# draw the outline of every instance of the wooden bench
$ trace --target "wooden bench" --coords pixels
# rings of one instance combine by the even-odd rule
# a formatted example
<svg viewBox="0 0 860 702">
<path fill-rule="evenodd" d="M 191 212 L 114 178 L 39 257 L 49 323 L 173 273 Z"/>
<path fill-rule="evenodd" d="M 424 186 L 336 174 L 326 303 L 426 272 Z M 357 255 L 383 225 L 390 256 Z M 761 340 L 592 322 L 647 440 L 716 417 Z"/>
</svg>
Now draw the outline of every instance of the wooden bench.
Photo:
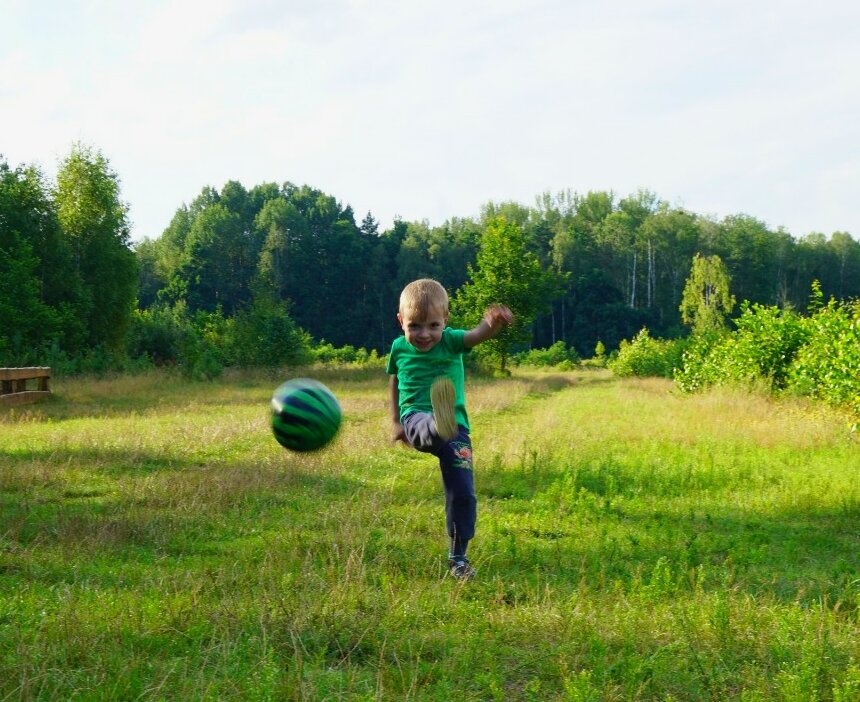
<svg viewBox="0 0 860 702">
<path fill-rule="evenodd" d="M 36 401 L 51 394 L 50 387 L 51 367 L 29 367 L 27 368 L 0 368 L 0 404 L 23 404 Z M 34 381 L 35 389 L 27 389 L 28 381 Z"/>
</svg>

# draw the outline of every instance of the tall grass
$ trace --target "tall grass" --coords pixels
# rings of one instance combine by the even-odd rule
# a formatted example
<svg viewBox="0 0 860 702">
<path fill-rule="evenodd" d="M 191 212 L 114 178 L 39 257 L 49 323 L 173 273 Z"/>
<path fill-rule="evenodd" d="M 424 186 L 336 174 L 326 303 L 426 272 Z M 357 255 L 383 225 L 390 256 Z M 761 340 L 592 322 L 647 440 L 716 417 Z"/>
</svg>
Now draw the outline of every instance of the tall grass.
<svg viewBox="0 0 860 702">
<path fill-rule="evenodd" d="M 860 464 L 857 438 L 837 415 L 797 400 L 776 402 L 756 394 L 727 390 L 692 396 L 678 395 L 668 380 L 615 380 L 607 372 L 524 373 L 505 380 L 476 379 L 468 387 L 479 497 L 479 532 L 470 554 L 479 571 L 477 580 L 460 584 L 445 575 L 445 536 L 440 480 L 434 458 L 387 443 L 386 380 L 378 370 L 313 371 L 337 393 L 345 412 L 344 428 L 332 448 L 307 456 L 285 453 L 270 436 L 266 412 L 271 390 L 283 379 L 272 374 L 232 373 L 213 383 L 197 383 L 157 372 L 108 380 L 57 380 L 50 402 L 0 411 L 0 699 L 289 700 L 860 700 Z"/>
</svg>

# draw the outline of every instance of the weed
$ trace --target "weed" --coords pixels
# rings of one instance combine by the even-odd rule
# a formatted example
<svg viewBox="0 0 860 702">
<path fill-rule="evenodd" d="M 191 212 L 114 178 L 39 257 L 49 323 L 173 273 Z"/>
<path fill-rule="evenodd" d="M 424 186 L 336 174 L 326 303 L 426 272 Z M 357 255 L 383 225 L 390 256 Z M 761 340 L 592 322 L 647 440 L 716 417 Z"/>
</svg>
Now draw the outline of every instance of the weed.
<svg viewBox="0 0 860 702">
<path fill-rule="evenodd" d="M 603 369 L 550 374 L 519 369 L 510 379 L 477 378 L 468 389 L 473 424 L 480 517 L 471 553 L 480 577 L 466 584 L 445 577 L 445 537 L 439 470 L 431 457 L 387 444 L 385 380 L 377 369 L 325 367 L 286 373 L 230 371 L 205 384 L 165 370 L 112 378 L 57 379 L 51 402 L 0 412 L 0 699 L 471 700 L 856 700 L 860 686 L 860 538 L 855 527 L 860 502 L 857 434 L 846 433 L 841 416 L 799 401 L 728 389 L 684 396 L 663 379 L 615 379 Z M 312 375 L 329 385 L 341 401 L 346 421 L 334 446 L 315 455 L 290 454 L 278 446 L 268 430 L 267 401 L 283 375 Z"/>
</svg>

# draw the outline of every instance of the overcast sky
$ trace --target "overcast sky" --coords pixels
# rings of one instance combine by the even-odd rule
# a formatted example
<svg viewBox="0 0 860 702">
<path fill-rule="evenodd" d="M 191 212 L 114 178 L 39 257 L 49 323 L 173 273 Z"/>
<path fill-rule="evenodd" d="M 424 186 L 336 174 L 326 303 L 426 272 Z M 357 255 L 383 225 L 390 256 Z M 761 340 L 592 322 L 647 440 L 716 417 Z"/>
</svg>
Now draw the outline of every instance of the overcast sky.
<svg viewBox="0 0 860 702">
<path fill-rule="evenodd" d="M 860 239 L 860 3 L 855 0 L 474 0 L 319 0 L 152 0 L 0 0 L 0 152 L 10 165 L 37 164 L 53 180 L 58 162 L 78 140 L 102 150 L 119 177 L 136 239 L 159 237 L 178 207 L 191 201 L 206 184 L 220 189 L 226 181 L 309 184 L 353 206 L 359 221 L 369 210 L 387 228 L 396 216 L 439 224 L 452 217 L 476 216 L 487 201 L 514 200 L 530 206 L 541 192 L 612 190 L 622 197 L 644 187 L 670 203 L 704 215 L 748 214 L 796 235 L 843 230 Z"/>
</svg>

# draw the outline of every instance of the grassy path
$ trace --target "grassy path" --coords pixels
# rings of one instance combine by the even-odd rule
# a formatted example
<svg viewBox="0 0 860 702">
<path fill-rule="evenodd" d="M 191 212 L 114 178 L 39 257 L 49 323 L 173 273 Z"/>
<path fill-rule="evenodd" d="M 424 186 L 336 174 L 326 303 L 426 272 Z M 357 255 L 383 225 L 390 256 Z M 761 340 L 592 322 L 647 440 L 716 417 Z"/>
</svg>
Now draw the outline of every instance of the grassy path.
<svg viewBox="0 0 860 702">
<path fill-rule="evenodd" d="M 479 497 L 479 534 L 470 553 L 480 573 L 475 581 L 460 585 L 444 575 L 445 536 L 440 481 L 434 459 L 387 443 L 386 382 L 380 371 L 315 371 L 336 392 L 345 410 L 346 423 L 335 447 L 310 457 L 288 454 L 270 438 L 265 407 L 278 378 L 261 374 L 232 376 L 214 384 L 194 384 L 156 373 L 107 381 L 58 380 L 52 402 L 0 412 L 0 699 L 283 700 L 859 700 L 860 689 L 860 444 L 838 417 L 804 404 L 780 403 L 740 392 L 681 397 L 665 381 L 619 381 L 604 373 L 523 374 L 504 381 L 476 380 L 469 389 Z"/>
</svg>

